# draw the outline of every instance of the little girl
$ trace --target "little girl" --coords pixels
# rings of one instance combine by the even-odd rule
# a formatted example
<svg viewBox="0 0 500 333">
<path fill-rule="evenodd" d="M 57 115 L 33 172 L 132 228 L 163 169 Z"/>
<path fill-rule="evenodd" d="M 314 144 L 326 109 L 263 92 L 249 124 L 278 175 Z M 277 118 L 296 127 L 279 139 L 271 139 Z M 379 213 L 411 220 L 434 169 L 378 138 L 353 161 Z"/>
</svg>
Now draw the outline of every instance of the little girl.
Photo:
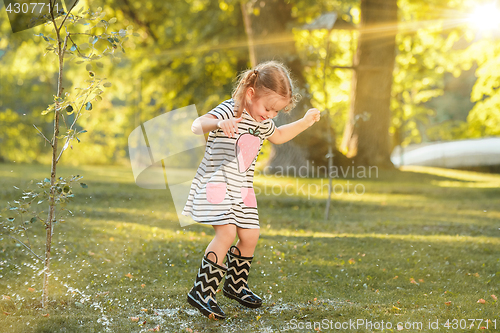
<svg viewBox="0 0 500 333">
<path fill-rule="evenodd" d="M 247 281 L 254 252 L 259 236 L 259 223 L 256 198 L 253 187 L 253 177 L 256 160 L 265 138 L 274 144 L 282 144 L 292 139 L 320 119 L 320 112 L 316 109 L 309 109 L 303 118 L 290 124 L 277 127 L 271 119 L 277 116 L 280 110 L 288 113 L 295 105 L 298 95 L 293 93 L 293 87 L 288 68 L 274 60 L 257 65 L 254 69 L 245 71 L 241 74 L 231 99 L 225 101 L 193 122 L 192 131 L 197 134 L 209 133 L 205 154 L 192 183 L 188 199 L 182 214 L 191 217 L 197 222 L 212 225 L 215 231 L 215 236 L 207 248 L 193 286 L 187 297 L 188 302 L 206 316 L 213 319 L 225 319 L 225 314 L 217 304 L 215 297 L 216 291 L 223 277 L 227 276 L 222 290 L 224 295 L 237 301 L 246 307 L 255 308 L 262 306 L 262 300 L 249 289 Z M 235 246 L 231 246 L 237 234 L 238 240 Z M 225 256 L 227 257 L 226 266 L 222 263 Z"/>
</svg>

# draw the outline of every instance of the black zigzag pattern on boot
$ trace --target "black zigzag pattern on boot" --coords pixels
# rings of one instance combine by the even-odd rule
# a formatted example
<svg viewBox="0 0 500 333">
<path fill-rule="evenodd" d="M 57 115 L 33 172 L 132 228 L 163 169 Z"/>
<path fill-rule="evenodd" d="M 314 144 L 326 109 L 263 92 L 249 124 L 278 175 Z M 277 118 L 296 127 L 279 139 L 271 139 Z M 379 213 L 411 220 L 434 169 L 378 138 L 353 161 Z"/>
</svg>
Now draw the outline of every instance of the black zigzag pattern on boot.
<svg viewBox="0 0 500 333">
<path fill-rule="evenodd" d="M 198 309 L 201 313 L 210 318 L 215 319 L 225 319 L 225 314 L 218 305 L 215 297 L 217 289 L 226 272 L 226 269 L 204 257 L 196 277 L 194 284 L 187 297 L 188 303 Z"/>
<path fill-rule="evenodd" d="M 236 300 L 245 306 L 253 308 L 260 307 L 263 301 L 248 288 L 248 277 L 253 257 L 244 257 L 231 253 L 231 248 L 227 254 L 227 265 L 228 269 L 226 274 L 226 278 L 223 289 L 224 295 L 228 297 Z"/>
<path fill-rule="evenodd" d="M 214 297 L 217 291 L 217 289 L 224 276 L 225 271 L 221 269 L 214 266 L 210 263 L 204 258 L 198 272 L 194 287 L 199 297 L 206 303 L 211 298 L 215 303 L 215 299 Z"/>
</svg>

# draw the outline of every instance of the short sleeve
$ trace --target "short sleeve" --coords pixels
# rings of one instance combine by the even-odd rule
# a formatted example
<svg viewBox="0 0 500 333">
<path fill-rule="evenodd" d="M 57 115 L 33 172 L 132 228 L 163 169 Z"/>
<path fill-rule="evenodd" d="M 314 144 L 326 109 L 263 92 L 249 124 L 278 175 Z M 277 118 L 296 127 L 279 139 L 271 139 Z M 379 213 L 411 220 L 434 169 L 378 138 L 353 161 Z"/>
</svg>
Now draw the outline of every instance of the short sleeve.
<svg viewBox="0 0 500 333">
<path fill-rule="evenodd" d="M 266 139 L 274 134 L 275 130 L 276 130 L 276 126 L 273 120 L 269 119 L 268 120 L 264 122 L 265 127 L 262 128 L 261 131 L 263 138 Z"/>
<path fill-rule="evenodd" d="M 229 119 L 234 117 L 234 101 L 231 99 L 223 102 L 207 113 L 213 115 L 217 117 L 217 119 L 224 120 Z"/>
</svg>

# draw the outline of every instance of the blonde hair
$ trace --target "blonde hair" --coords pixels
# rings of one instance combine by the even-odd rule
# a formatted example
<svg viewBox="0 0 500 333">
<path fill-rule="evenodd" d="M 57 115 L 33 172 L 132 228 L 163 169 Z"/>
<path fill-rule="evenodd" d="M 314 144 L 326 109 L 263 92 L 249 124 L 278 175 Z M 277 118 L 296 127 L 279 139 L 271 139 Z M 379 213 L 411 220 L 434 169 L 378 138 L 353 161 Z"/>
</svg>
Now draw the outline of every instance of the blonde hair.
<svg viewBox="0 0 500 333">
<path fill-rule="evenodd" d="M 232 95 L 235 105 L 236 117 L 239 118 L 243 112 L 243 104 L 248 88 L 255 88 L 256 97 L 274 92 L 281 96 L 289 99 L 289 104 L 284 108 L 284 112 L 288 112 L 294 107 L 301 97 L 298 93 L 294 93 L 294 88 L 289 69 L 281 63 L 276 61 L 268 61 L 259 64 L 255 68 L 244 71 L 239 75 L 237 83 Z"/>
</svg>

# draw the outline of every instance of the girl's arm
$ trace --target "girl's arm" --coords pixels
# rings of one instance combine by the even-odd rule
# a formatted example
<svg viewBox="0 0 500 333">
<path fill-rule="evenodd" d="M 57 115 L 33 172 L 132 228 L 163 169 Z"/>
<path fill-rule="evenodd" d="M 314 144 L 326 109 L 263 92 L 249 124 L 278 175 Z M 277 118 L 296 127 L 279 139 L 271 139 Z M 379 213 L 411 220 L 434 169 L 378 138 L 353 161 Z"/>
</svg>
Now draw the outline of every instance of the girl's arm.
<svg viewBox="0 0 500 333">
<path fill-rule="evenodd" d="M 275 131 L 268 139 L 271 143 L 276 144 L 281 144 L 289 141 L 302 132 L 311 126 L 320 119 L 320 111 L 314 108 L 307 111 L 303 118 L 292 123 L 280 126 Z"/>
<path fill-rule="evenodd" d="M 210 114 L 207 114 L 197 118 L 193 123 L 191 129 L 194 134 L 201 135 L 219 128 L 221 128 L 228 137 L 232 137 L 235 132 L 236 134 L 238 130 L 237 123 L 243 119 L 241 118 L 234 118 L 223 120 L 221 120 Z"/>
</svg>

